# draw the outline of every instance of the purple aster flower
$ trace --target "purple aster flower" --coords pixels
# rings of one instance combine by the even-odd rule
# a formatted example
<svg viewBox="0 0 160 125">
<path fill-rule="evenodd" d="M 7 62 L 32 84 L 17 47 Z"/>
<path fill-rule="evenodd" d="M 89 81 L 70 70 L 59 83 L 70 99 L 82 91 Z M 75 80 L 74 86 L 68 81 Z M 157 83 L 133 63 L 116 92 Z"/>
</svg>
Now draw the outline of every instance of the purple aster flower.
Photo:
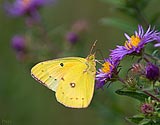
<svg viewBox="0 0 160 125">
<path fill-rule="evenodd" d="M 12 48 L 13 48 L 16 54 L 17 59 L 20 61 L 24 61 L 26 57 L 27 52 L 26 41 L 25 37 L 20 35 L 17 35 L 13 37 L 11 41 Z"/>
<path fill-rule="evenodd" d="M 110 56 L 113 60 L 117 61 L 122 59 L 125 55 L 134 54 L 139 54 L 143 48 L 144 46 L 144 45 L 157 39 L 157 37 L 159 34 L 158 30 L 157 32 L 154 28 L 152 29 L 151 29 L 150 25 L 148 29 L 145 33 L 143 28 L 140 24 L 138 27 L 138 31 L 135 31 L 135 34 L 130 37 L 131 36 L 128 36 L 125 32 L 125 36 L 127 39 L 124 45 L 125 46 L 117 46 L 117 48 L 113 50 L 111 50 L 111 52 Z"/>
<path fill-rule="evenodd" d="M 115 73 L 116 75 L 117 73 L 116 67 L 117 69 L 118 62 L 114 62 L 109 58 L 110 59 L 105 59 L 105 62 L 101 65 L 104 66 L 100 69 L 99 70 L 96 75 L 96 88 L 102 88 L 108 80 L 109 82 Z"/>
<path fill-rule="evenodd" d="M 24 37 L 20 35 L 17 35 L 13 37 L 11 41 L 12 47 L 16 52 L 25 51 L 26 47 L 26 42 Z"/>
<path fill-rule="evenodd" d="M 158 80 L 160 77 L 160 72 L 159 67 L 151 63 L 148 63 L 146 67 L 146 73 L 145 73 L 147 78 L 150 80 Z"/>
<path fill-rule="evenodd" d="M 22 16 L 27 14 L 28 15 L 33 18 L 34 18 L 38 19 L 39 17 L 39 15 L 37 9 L 41 7 L 42 6 L 46 5 L 46 4 L 51 2 L 53 0 L 14 0 L 16 1 L 12 4 L 8 3 L 5 4 L 5 7 L 9 15 L 14 16 Z"/>
<path fill-rule="evenodd" d="M 78 35 L 74 32 L 68 32 L 65 37 L 66 37 L 66 40 L 72 44 L 75 44 L 78 40 Z"/>
</svg>

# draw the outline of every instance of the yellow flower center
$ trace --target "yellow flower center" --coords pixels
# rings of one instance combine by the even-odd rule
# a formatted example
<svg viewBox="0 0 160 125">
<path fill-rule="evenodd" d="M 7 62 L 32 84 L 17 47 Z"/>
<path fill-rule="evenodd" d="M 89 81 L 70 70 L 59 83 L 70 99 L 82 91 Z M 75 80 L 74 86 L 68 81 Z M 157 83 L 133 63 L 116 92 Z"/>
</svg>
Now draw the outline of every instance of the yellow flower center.
<svg viewBox="0 0 160 125">
<path fill-rule="evenodd" d="M 137 36 L 132 35 L 130 39 L 130 41 L 126 41 L 124 46 L 129 50 L 134 46 L 135 47 L 137 47 L 138 46 L 140 41 L 142 40 Z"/>
<path fill-rule="evenodd" d="M 31 1 L 32 0 L 22 0 L 22 2 L 23 6 L 27 6 Z"/>
<path fill-rule="evenodd" d="M 111 72 L 111 67 L 114 68 L 114 67 L 111 63 L 107 62 L 105 62 L 105 63 L 101 65 L 104 67 L 101 68 L 102 72 L 107 73 Z"/>
</svg>

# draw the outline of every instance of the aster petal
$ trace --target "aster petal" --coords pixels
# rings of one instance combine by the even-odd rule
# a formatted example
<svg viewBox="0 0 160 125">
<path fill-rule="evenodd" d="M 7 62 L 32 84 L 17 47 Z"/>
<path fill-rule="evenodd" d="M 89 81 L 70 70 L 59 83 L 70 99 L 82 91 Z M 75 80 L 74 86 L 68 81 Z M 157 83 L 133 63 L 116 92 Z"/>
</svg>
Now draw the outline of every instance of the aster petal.
<svg viewBox="0 0 160 125">
<path fill-rule="evenodd" d="M 128 34 L 124 33 L 125 36 L 129 41 L 130 37 Z"/>
<path fill-rule="evenodd" d="M 143 27 L 140 25 L 138 25 L 138 36 L 142 36 L 144 33 Z"/>
<path fill-rule="evenodd" d="M 149 27 L 146 33 L 142 36 L 142 40 L 141 44 L 145 44 L 153 41 L 156 40 L 157 37 L 159 33 L 153 28 L 152 31 L 150 27 Z"/>
<path fill-rule="evenodd" d="M 152 33 L 152 31 L 154 31 L 154 29 L 153 30 L 151 30 L 151 26 L 149 26 L 146 32 L 144 35 L 142 34 L 143 36 L 146 36 Z M 151 30 L 151 31 L 150 30 Z"/>
<path fill-rule="evenodd" d="M 138 36 L 138 32 L 136 30 L 135 32 L 135 36 Z"/>
<path fill-rule="evenodd" d="M 153 46 L 156 47 L 160 47 L 160 43 L 157 43 Z"/>
<path fill-rule="evenodd" d="M 102 88 L 105 84 L 105 80 L 101 81 L 98 81 L 98 79 L 95 85 L 96 89 Z"/>
<path fill-rule="evenodd" d="M 124 46 L 117 46 L 117 48 L 113 50 L 111 50 L 110 58 L 111 56 L 112 60 L 117 61 L 123 60 L 122 59 L 123 57 L 128 54 L 132 53 L 132 49 L 131 51 L 126 49 Z"/>
</svg>

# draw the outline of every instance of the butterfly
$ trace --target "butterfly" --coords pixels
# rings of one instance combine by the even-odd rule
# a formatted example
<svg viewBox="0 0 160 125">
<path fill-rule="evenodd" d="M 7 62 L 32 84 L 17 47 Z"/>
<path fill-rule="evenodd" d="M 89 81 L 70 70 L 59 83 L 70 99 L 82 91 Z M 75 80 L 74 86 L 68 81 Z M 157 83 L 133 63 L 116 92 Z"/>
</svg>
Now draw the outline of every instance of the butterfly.
<svg viewBox="0 0 160 125">
<path fill-rule="evenodd" d="M 76 57 L 70 57 L 55 59 L 38 63 L 31 70 L 31 74 L 33 78 L 53 91 L 55 91 L 55 94 L 57 101 L 64 105 L 64 106 L 74 108 L 87 108 L 90 103 L 92 99 L 94 91 L 95 81 L 96 67 L 95 54 L 89 54 L 86 58 Z"/>
</svg>

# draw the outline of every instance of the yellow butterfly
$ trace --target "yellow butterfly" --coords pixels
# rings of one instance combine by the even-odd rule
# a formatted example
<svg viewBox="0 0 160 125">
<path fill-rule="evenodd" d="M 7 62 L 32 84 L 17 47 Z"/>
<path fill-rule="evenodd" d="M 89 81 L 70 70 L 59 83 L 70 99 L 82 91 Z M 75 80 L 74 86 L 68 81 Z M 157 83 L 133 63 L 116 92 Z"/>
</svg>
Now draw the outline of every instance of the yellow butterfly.
<svg viewBox="0 0 160 125">
<path fill-rule="evenodd" d="M 89 54 L 86 58 L 76 57 L 70 57 L 55 59 L 47 61 L 41 62 L 36 65 L 31 69 L 31 73 L 32 77 L 50 89 L 56 92 L 56 97 L 57 101 L 68 107 L 75 108 L 83 108 L 88 107 L 91 101 L 93 95 L 95 82 L 95 76 L 96 70 L 95 66 L 96 66 L 95 58 L 95 54 Z"/>
</svg>

